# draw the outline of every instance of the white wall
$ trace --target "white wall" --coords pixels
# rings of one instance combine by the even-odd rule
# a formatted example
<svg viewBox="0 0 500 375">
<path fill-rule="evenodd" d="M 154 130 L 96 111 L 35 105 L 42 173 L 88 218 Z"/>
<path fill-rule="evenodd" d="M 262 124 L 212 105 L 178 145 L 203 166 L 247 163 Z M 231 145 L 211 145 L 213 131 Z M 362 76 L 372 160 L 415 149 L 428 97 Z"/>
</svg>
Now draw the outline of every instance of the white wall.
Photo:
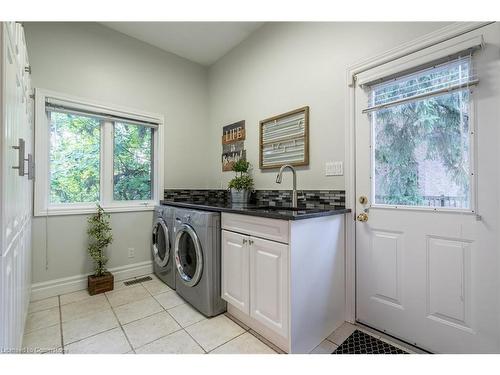
<svg viewBox="0 0 500 375">
<path fill-rule="evenodd" d="M 203 67 L 93 23 L 26 23 L 26 32 L 34 86 L 110 103 L 164 114 L 166 119 L 165 188 L 224 188 L 232 173 L 221 173 L 221 126 L 243 119 L 246 120 L 247 132 L 246 148 L 248 157 L 253 164 L 257 188 L 276 188 L 275 171 L 262 173 L 258 169 L 258 122 L 264 118 L 306 105 L 310 105 L 310 166 L 299 170 L 299 189 L 344 189 L 344 177 L 323 177 L 324 162 L 328 160 L 344 160 L 345 71 L 348 64 L 432 31 L 445 25 L 438 23 L 287 23 L 266 24 L 207 71 Z M 33 219 L 33 281 L 37 283 L 91 272 L 92 266 L 86 253 L 86 215 Z M 116 242 L 111 246 L 109 268 L 150 260 L 149 238 L 152 218 L 151 212 L 113 214 L 111 219 Z M 135 247 L 135 259 L 127 258 L 128 247 Z M 282 188 L 290 187 L 290 179 L 285 177 Z"/>
<path fill-rule="evenodd" d="M 25 23 L 26 35 L 34 87 L 44 88 L 93 100 L 163 114 L 165 118 L 165 188 L 204 187 L 208 177 L 207 169 L 199 163 L 199 150 L 205 148 L 206 136 L 204 132 L 207 115 L 207 70 L 202 66 L 156 48 L 95 23 Z"/>
<path fill-rule="evenodd" d="M 257 189 L 288 189 L 291 185 L 291 178 L 285 176 L 282 186 L 275 183 L 276 170 L 260 172 L 258 165 L 258 126 L 260 120 L 307 105 L 310 106 L 310 165 L 298 171 L 298 189 L 345 189 L 344 177 L 324 177 L 324 165 L 325 161 L 344 161 L 344 129 L 345 123 L 346 69 L 348 65 L 416 38 L 446 25 L 442 23 L 271 23 L 263 26 L 209 69 L 209 107 L 210 113 L 212 173 L 210 183 L 211 187 L 226 187 L 229 179 L 233 177 L 233 172 L 221 172 L 221 144 L 222 126 L 241 120 L 246 120 L 247 137 L 245 143 L 248 159 L 252 164 Z"/>
<path fill-rule="evenodd" d="M 93 273 L 93 264 L 87 253 L 88 236 L 86 232 L 88 226 L 87 221 L 88 215 L 70 215 L 45 218 L 33 218 L 33 251 L 32 260 L 33 264 L 32 275 L 33 283 L 44 282 L 57 279 Z M 113 242 L 108 249 L 109 261 L 107 265 L 110 268 L 125 266 L 131 264 L 151 261 L 150 249 L 152 220 L 152 212 L 121 213 L 111 213 L 111 224 L 113 236 Z M 128 248 L 135 248 L 135 258 L 128 258 Z"/>
<path fill-rule="evenodd" d="M 126 36 L 95 23 L 26 23 L 25 27 L 29 55 L 32 68 L 33 86 L 104 102 L 164 114 L 165 118 L 165 188 L 206 187 L 209 171 L 199 162 L 207 137 L 207 71 L 204 67 Z M 33 222 L 33 282 L 36 283 L 88 273 L 93 269 L 87 253 L 86 215 L 75 215 L 47 218 L 36 217 Z M 111 214 L 114 242 L 109 249 L 109 268 L 150 260 L 150 237 L 153 212 Z M 135 258 L 127 258 L 129 246 L 135 248 Z"/>
</svg>

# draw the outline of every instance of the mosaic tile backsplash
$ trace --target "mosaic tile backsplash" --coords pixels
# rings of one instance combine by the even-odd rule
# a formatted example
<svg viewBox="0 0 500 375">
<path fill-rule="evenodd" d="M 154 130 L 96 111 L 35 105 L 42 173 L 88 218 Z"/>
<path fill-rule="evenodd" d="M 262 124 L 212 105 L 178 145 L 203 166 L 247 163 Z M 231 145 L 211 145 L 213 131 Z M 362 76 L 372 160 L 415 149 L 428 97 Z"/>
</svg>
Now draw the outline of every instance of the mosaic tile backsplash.
<svg viewBox="0 0 500 375">
<path fill-rule="evenodd" d="M 182 202 L 185 201 L 203 203 L 201 202 L 220 203 L 230 203 L 230 195 L 227 190 L 207 189 L 164 189 L 164 199 L 167 200 Z"/>
<path fill-rule="evenodd" d="M 298 206 L 308 208 L 319 208 L 323 209 L 336 208 L 345 208 L 345 190 L 298 190 Z M 197 202 L 222 203 L 230 203 L 230 194 L 229 190 L 215 189 L 164 189 L 164 200 Z M 252 193 L 251 203 L 262 206 L 270 206 L 287 207 L 291 206 L 292 191 L 288 190 L 257 190 Z"/>
</svg>

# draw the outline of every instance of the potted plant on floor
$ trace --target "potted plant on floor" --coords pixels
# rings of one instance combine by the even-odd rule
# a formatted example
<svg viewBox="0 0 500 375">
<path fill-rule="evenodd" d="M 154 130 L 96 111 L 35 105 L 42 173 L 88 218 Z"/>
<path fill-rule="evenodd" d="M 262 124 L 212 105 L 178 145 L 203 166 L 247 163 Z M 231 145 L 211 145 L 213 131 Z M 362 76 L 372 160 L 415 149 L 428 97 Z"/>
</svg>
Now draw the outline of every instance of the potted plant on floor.
<svg viewBox="0 0 500 375">
<path fill-rule="evenodd" d="M 113 240 L 111 232 L 111 228 L 109 222 L 109 216 L 99 204 L 97 206 L 97 212 L 88 218 L 88 222 L 89 226 L 87 232 L 90 238 L 89 239 L 88 253 L 93 260 L 95 265 L 95 273 L 88 276 L 88 291 L 90 295 L 93 295 L 113 290 L 114 284 L 114 278 L 112 274 L 106 270 L 105 266 L 108 260 L 107 256 L 105 254 L 106 248 L 111 244 Z"/>
<path fill-rule="evenodd" d="M 253 178 L 249 175 L 250 163 L 245 160 L 241 159 L 233 164 L 232 169 L 237 175 L 229 182 L 228 186 L 231 192 L 231 204 L 247 204 L 250 198 L 250 193 L 253 188 Z"/>
</svg>

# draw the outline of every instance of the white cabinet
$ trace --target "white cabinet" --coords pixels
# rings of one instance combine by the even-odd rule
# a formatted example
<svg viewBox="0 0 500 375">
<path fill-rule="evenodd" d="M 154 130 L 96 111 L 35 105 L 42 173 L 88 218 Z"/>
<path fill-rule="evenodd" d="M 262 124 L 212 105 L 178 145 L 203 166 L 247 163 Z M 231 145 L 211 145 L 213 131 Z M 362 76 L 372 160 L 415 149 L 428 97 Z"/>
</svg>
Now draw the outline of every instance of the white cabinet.
<svg viewBox="0 0 500 375">
<path fill-rule="evenodd" d="M 278 220 L 274 219 L 250 216 L 251 215 L 228 214 L 224 213 L 221 220 L 223 228 L 230 231 L 267 239 L 274 241 L 285 243 L 289 243 L 289 223 L 285 220 Z"/>
<path fill-rule="evenodd" d="M 250 257 L 250 316 L 284 337 L 288 336 L 288 245 L 272 241 L 250 237 L 249 241 Z"/>
<path fill-rule="evenodd" d="M 308 353 L 318 345 L 345 321 L 344 253 L 344 216 L 339 215 L 290 221 L 258 217 L 247 215 L 222 212 L 222 298 L 228 302 L 228 313 L 242 322 L 286 352 L 291 353 Z"/>
<path fill-rule="evenodd" d="M 249 258 L 248 249 L 249 237 L 244 235 L 224 230 L 222 232 L 222 269 L 223 269 L 221 282 L 222 284 L 222 298 L 243 312 L 249 315 Z"/>
<path fill-rule="evenodd" d="M 273 241 L 266 240 L 225 230 L 222 230 L 222 298 L 234 307 L 255 319 L 282 336 L 287 338 L 288 306 L 288 245 Z"/>
<path fill-rule="evenodd" d="M 18 145 L 19 139 L 25 140 L 25 157 L 32 152 L 32 115 L 32 101 L 29 96 L 30 77 L 24 68 L 29 64 L 22 25 L 14 22 L 0 22 L 0 29 L 0 92 L 0 133 L 2 137 L 0 148 L 0 251 L 0 348 L 20 349 L 22 344 L 23 331 L 28 310 L 31 282 L 31 248 L 32 182 L 25 176 L 19 176 L 18 171 L 11 166 L 18 166 L 20 157 L 17 150 L 12 147 Z"/>
</svg>

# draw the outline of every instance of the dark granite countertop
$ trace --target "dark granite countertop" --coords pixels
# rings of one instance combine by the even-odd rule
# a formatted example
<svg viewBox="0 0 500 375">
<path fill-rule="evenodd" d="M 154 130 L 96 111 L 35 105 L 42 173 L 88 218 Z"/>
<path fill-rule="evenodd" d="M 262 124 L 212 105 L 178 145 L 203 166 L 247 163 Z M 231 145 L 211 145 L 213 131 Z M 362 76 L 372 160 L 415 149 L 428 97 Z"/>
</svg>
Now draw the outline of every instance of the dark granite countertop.
<svg viewBox="0 0 500 375">
<path fill-rule="evenodd" d="M 159 202 L 163 205 L 166 205 L 183 208 L 197 209 L 202 210 L 216 212 L 223 212 L 240 214 L 284 220 L 297 220 L 342 214 L 350 212 L 352 210 L 343 208 L 335 209 L 304 208 L 292 209 L 289 207 L 265 206 L 250 205 L 234 205 L 225 203 L 189 201 L 181 201 L 163 200 Z"/>
</svg>

